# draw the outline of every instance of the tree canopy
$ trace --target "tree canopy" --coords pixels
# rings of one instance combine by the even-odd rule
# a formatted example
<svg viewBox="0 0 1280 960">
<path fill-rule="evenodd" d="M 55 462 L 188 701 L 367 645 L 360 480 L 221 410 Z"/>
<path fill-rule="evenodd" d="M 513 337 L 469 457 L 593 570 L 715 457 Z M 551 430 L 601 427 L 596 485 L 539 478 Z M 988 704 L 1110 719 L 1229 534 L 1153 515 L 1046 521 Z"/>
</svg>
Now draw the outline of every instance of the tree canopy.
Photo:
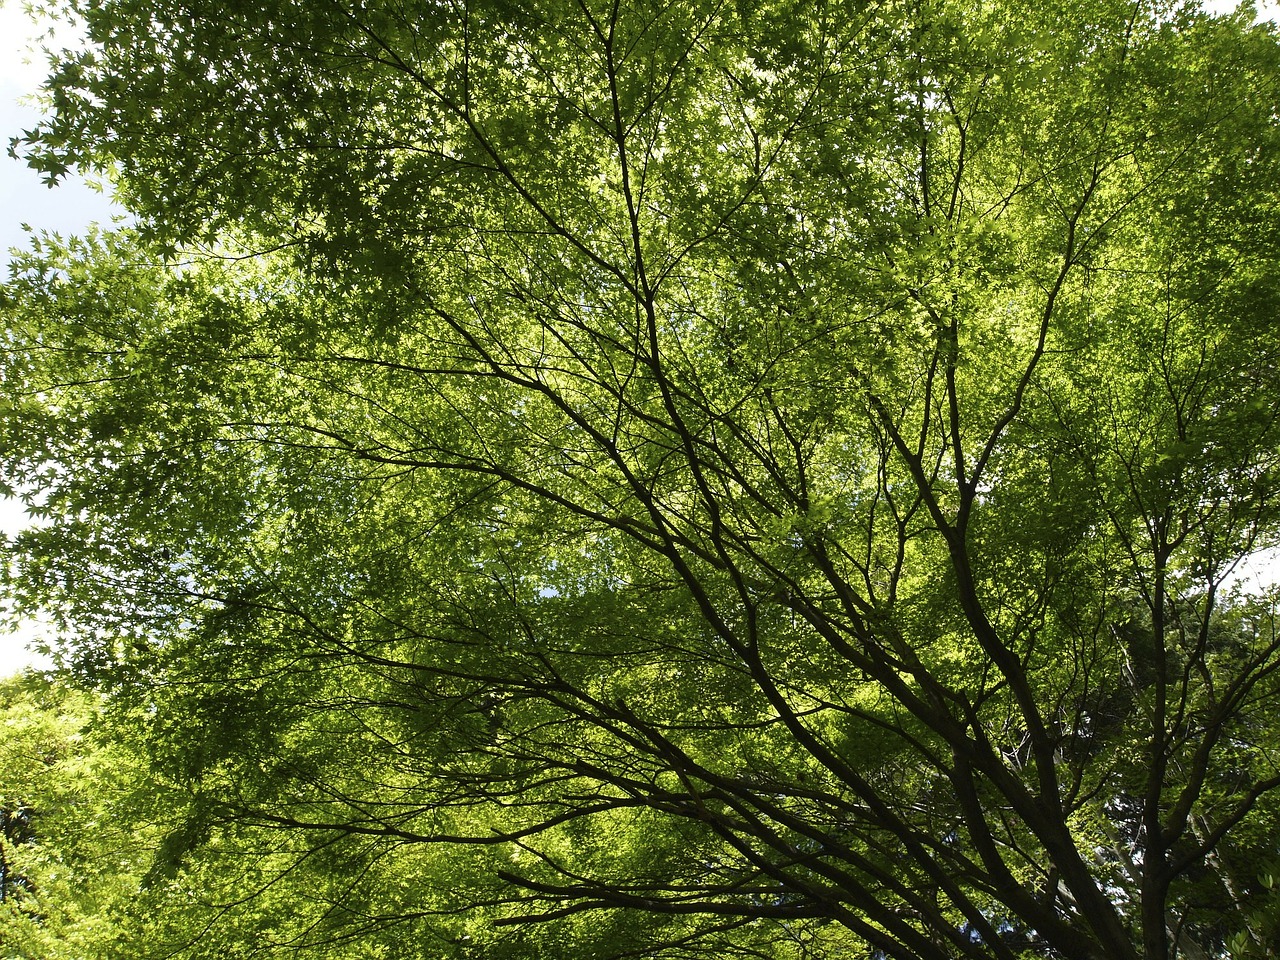
<svg viewBox="0 0 1280 960">
<path fill-rule="evenodd" d="M 47 88 L 51 116 L 14 145 L 54 182 L 75 166 L 107 172 L 136 225 L 68 243 L 45 237 L 17 259 L 6 288 L 0 419 L 6 479 L 46 522 L 14 541 L 9 594 L 57 618 L 68 674 L 106 694 L 119 736 L 139 744 L 167 805 L 167 830 L 144 886 L 153 919 L 135 950 L 181 942 L 197 956 L 265 944 L 340 956 L 1066 958 L 1113 960 L 1271 956 L 1276 944 L 1280 647 L 1271 600 L 1232 593 L 1232 573 L 1280 534 L 1280 270 L 1280 47 L 1274 28 L 1172 2 L 681 0 L 278 0 L 82 0 L 90 47 L 58 58 Z"/>
</svg>

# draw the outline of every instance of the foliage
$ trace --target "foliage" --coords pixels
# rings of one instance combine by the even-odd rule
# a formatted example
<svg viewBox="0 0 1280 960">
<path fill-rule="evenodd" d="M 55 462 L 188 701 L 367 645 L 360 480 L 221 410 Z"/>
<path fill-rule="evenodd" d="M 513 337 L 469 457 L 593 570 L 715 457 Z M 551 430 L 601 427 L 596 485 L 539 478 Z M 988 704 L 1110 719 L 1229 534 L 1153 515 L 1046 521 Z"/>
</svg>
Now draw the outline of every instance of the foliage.
<svg viewBox="0 0 1280 960">
<path fill-rule="evenodd" d="M 0 954 L 8 960 L 111 956 L 110 952 L 98 952 L 111 942 L 111 915 L 132 888 L 147 857 L 146 826 L 119 816 L 130 808 L 119 801 L 132 778 L 121 750 L 96 742 L 87 732 L 95 711 L 95 697 L 75 692 L 32 672 L 0 681 L 0 827 Z"/>
<path fill-rule="evenodd" d="M 1198 958 L 1274 951 L 1280 642 L 1270 601 L 1231 595 L 1232 571 L 1278 536 L 1277 306 L 1280 45 L 1271 29 L 1170 4 L 906 2 L 289 2 L 86 0 L 80 7 L 95 47 L 63 58 L 48 86 L 53 115 L 18 146 L 52 176 L 75 164 L 112 171 L 137 230 L 28 252 L 5 290 L 3 445 L 9 477 L 48 523 L 18 539 L 10 592 L 59 619 L 67 669 L 108 694 L 121 735 L 145 744 L 170 822 L 147 888 L 152 907 L 197 956 L 261 943 L 355 956 L 621 956 Z"/>
</svg>

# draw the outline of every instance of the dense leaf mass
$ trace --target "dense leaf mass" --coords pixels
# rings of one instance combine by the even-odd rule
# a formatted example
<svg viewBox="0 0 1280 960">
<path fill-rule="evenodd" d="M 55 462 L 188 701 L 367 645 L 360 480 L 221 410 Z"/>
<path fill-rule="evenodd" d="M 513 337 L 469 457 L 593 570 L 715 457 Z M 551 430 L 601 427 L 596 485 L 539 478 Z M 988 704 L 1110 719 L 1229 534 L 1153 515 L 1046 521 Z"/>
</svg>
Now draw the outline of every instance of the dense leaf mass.
<svg viewBox="0 0 1280 960">
<path fill-rule="evenodd" d="M 135 955 L 241 956 L 261 946 L 347 957 L 688 957 L 1159 960 L 1273 955 L 1276 941 L 1280 648 L 1271 601 L 1232 592 L 1232 574 L 1280 535 L 1280 257 L 1280 44 L 1273 29 L 1177 3 L 864 0 L 438 0 L 81 0 L 91 47 L 62 56 L 47 87 L 53 114 L 16 146 L 53 178 L 75 166 L 109 171 L 137 225 L 65 244 L 46 238 L 18 259 L 4 294 L 2 440 L 7 478 L 46 522 L 15 541 L 10 594 L 59 619 L 64 667 L 107 695 L 119 736 L 139 744 L 166 804 L 167 832 L 121 936 Z"/>
</svg>

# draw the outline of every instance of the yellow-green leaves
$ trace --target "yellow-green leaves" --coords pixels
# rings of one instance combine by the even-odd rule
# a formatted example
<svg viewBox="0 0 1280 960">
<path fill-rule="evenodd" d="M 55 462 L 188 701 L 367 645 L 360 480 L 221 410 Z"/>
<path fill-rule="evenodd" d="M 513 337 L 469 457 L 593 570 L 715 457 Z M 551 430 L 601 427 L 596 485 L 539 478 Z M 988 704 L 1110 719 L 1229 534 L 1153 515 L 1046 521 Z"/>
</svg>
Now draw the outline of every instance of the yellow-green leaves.
<svg viewBox="0 0 1280 960">
<path fill-rule="evenodd" d="M 147 755 L 162 843 L 129 936 L 205 955 L 269 945 L 327 956 L 856 956 L 948 960 L 1044 955 L 1139 960 L 1261 949 L 1266 870 L 1256 840 L 1275 827 L 1277 655 L 1265 608 L 1228 591 L 1227 572 L 1280 532 L 1276 352 L 1276 96 L 1280 46 L 1268 28 L 1111 0 L 1069 2 L 711 2 L 227 3 L 109 0 L 83 5 L 96 48 L 51 79 L 56 114 L 25 141 L 36 163 L 112 166 L 139 225 L 132 233 L 34 247 L 5 288 L 1 423 L 7 485 L 29 488 L 48 524 L 18 541 L 6 586 L 24 607 L 55 612 L 63 664 L 77 681 L 108 691 L 116 729 Z"/>
</svg>

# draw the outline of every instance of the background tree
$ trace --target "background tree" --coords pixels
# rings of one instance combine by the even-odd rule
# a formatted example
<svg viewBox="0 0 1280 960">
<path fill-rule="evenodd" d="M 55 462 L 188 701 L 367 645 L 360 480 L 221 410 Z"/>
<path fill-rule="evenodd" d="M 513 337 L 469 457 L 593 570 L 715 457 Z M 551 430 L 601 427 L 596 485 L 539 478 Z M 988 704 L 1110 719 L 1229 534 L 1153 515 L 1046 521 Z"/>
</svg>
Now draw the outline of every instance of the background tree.
<svg viewBox="0 0 1280 960">
<path fill-rule="evenodd" d="M 35 673 L 28 673 L 0 681 L 0 885 L 0 954 L 8 960 L 48 960 L 65 957 L 108 957 L 113 914 L 118 916 L 136 886 L 148 859 L 148 825 L 127 814 L 137 809 L 125 802 L 139 770 L 128 753 L 95 738 L 88 730 L 99 706 L 92 695 L 71 690 Z"/>
<path fill-rule="evenodd" d="M 1276 535 L 1277 44 L 1271 28 L 1145 3 L 679 3 L 200 4 L 124 0 L 83 5 L 94 49 L 62 58 L 49 84 L 54 115 L 21 146 L 55 180 L 71 163 L 113 170 L 138 235 L 37 247 L 6 289 L 4 446 L 10 474 L 50 523 L 20 539 L 12 590 L 62 617 L 66 663 L 132 720 L 186 811 L 165 846 L 176 875 L 248 843 L 328 867 L 327 906 L 293 943 L 377 938 L 410 921 L 438 934 L 424 953 L 956 957 L 1049 956 L 1156 960 L 1267 951 L 1277 764 L 1277 637 L 1267 601 L 1223 601 L 1230 572 Z"/>
</svg>

